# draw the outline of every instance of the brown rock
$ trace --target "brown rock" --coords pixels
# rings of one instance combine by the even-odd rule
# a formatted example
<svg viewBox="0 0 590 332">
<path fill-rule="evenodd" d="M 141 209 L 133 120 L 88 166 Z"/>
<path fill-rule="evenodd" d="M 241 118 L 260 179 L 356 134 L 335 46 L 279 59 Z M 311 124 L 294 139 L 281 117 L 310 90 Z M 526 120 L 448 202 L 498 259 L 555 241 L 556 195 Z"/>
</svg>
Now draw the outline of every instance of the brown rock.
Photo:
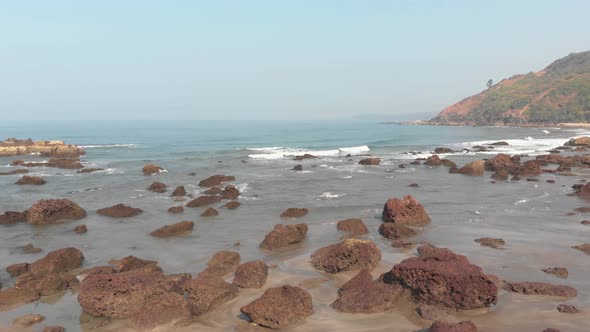
<svg viewBox="0 0 590 332">
<path fill-rule="evenodd" d="M 153 182 L 148 188 L 147 190 L 158 193 L 164 193 L 167 189 L 167 185 L 161 182 Z"/>
<path fill-rule="evenodd" d="M 87 232 L 88 230 L 86 225 L 84 224 L 80 225 L 79 225 L 74 228 L 73 231 L 78 234 L 82 234 Z"/>
<path fill-rule="evenodd" d="M 414 230 L 402 224 L 385 222 L 380 225 L 379 230 L 379 234 L 388 239 L 397 239 L 411 237 L 417 234 Z"/>
<path fill-rule="evenodd" d="M 437 147 L 439 148 L 435 148 L 434 153 L 437 154 L 444 154 L 451 153 L 455 152 L 455 151 L 449 148 L 445 147 Z"/>
<path fill-rule="evenodd" d="M 146 298 L 142 308 L 131 316 L 131 320 L 135 328 L 136 328 L 142 331 L 151 330 L 159 326 L 171 323 L 177 323 L 190 322 L 192 315 L 187 301 L 184 296 L 175 292 L 170 292 L 155 296 L 151 296 Z"/>
<path fill-rule="evenodd" d="M 302 241 L 305 237 L 308 230 L 308 225 L 304 224 L 289 225 L 277 224 L 272 231 L 265 236 L 265 238 L 261 244 L 260 247 L 264 249 L 272 250 L 285 247 L 291 244 L 297 243 Z"/>
<path fill-rule="evenodd" d="M 498 171 L 502 170 L 508 173 L 512 172 L 519 167 L 520 163 L 513 159 L 510 155 L 504 154 L 499 154 L 489 159 L 484 162 L 484 166 L 486 170 L 499 172 Z"/>
<path fill-rule="evenodd" d="M 582 223 L 580 224 L 585 225 L 590 225 L 590 220 L 585 220 L 580 222 Z"/>
<path fill-rule="evenodd" d="M 280 217 L 284 219 L 293 219 L 300 218 L 308 214 L 308 209 L 306 208 L 288 208 L 288 209 L 281 213 Z"/>
<path fill-rule="evenodd" d="M 183 206 L 173 206 L 168 209 L 168 212 L 172 214 L 177 214 L 185 212 Z"/>
<path fill-rule="evenodd" d="M 41 200 L 35 203 L 26 213 L 28 224 L 49 224 L 59 222 L 63 220 L 76 220 L 86 217 L 86 211 L 75 203 L 67 199 L 49 199 L 45 200 Z"/>
<path fill-rule="evenodd" d="M 481 246 L 488 247 L 496 249 L 500 249 L 501 248 L 505 245 L 505 241 L 503 239 L 495 238 L 484 237 L 484 238 L 475 239 L 474 241 L 480 244 Z"/>
<path fill-rule="evenodd" d="M 21 185 L 42 185 L 46 183 L 46 182 L 43 178 L 35 176 L 22 176 L 16 183 L 16 184 Z"/>
<path fill-rule="evenodd" d="M 538 176 L 542 174 L 543 172 L 540 163 L 536 160 L 531 160 L 524 162 L 516 171 L 516 173 L 521 177 L 525 177 Z"/>
<path fill-rule="evenodd" d="M 262 296 L 240 309 L 242 313 L 246 315 L 255 323 L 259 325 L 275 329 L 290 327 L 300 323 L 313 313 L 312 298 L 306 291 L 299 287 L 285 285 L 285 286 L 267 289 Z"/>
<path fill-rule="evenodd" d="M 7 175 L 24 174 L 29 173 L 29 170 L 25 169 L 16 169 L 6 172 L 0 172 L 0 176 L 3 175 Z"/>
<path fill-rule="evenodd" d="M 236 201 L 231 201 L 222 206 L 224 208 L 226 208 L 232 210 L 238 208 L 241 204 L 240 202 Z"/>
<path fill-rule="evenodd" d="M 442 159 L 441 162 L 442 165 L 449 168 L 457 168 L 457 164 L 450 160 L 446 159 Z"/>
<path fill-rule="evenodd" d="M 314 159 L 319 158 L 313 155 L 309 154 L 305 153 L 307 154 L 296 156 L 292 159 L 298 161 L 308 159 Z"/>
<path fill-rule="evenodd" d="M 576 306 L 572 305 L 564 304 L 560 304 L 557 308 L 558 311 L 562 313 L 566 313 L 573 314 L 579 313 L 580 311 Z"/>
<path fill-rule="evenodd" d="M 462 321 L 458 323 L 445 322 L 436 320 L 430 327 L 429 332 L 477 332 L 477 328 L 473 322 L 469 321 Z"/>
<path fill-rule="evenodd" d="M 410 291 L 415 301 L 431 304 L 437 304 L 456 309 L 472 309 L 486 307 L 496 303 L 497 299 L 498 289 L 490 277 L 483 273 L 481 268 L 470 263 L 465 256 L 456 254 L 447 249 L 422 246 L 418 250 L 420 256 L 406 259 L 394 266 L 391 271 L 381 276 L 383 282 L 398 284 Z"/>
<path fill-rule="evenodd" d="M 296 165 L 290 170 L 298 171 L 302 171 L 303 170 L 303 166 L 300 164 Z"/>
<path fill-rule="evenodd" d="M 43 330 L 42 332 L 65 332 L 65 328 L 61 326 L 53 325 L 55 326 L 46 326 Z"/>
<path fill-rule="evenodd" d="M 510 144 L 504 141 L 499 141 L 497 142 L 492 143 L 489 145 L 498 146 L 507 146 Z"/>
<path fill-rule="evenodd" d="M 581 213 L 586 213 L 590 212 L 590 207 L 582 207 L 578 208 L 576 208 L 573 210 Z"/>
<path fill-rule="evenodd" d="M 31 244 L 28 244 L 20 248 L 23 253 L 30 254 L 38 253 L 42 251 L 42 249 L 35 247 Z"/>
<path fill-rule="evenodd" d="M 416 183 L 412 183 L 408 185 L 408 187 L 419 188 L 420 186 L 420 185 Z"/>
<path fill-rule="evenodd" d="M 509 174 L 507 170 L 505 169 L 499 169 L 490 177 L 493 179 L 499 181 L 507 181 L 509 177 Z"/>
<path fill-rule="evenodd" d="M 366 158 L 361 160 L 360 160 L 358 164 L 363 165 L 367 165 L 376 166 L 380 164 L 381 160 L 380 158 Z"/>
<path fill-rule="evenodd" d="M 545 329 L 541 332 L 560 332 L 560 330 L 555 328 L 548 328 L 546 329 Z"/>
<path fill-rule="evenodd" d="M 138 208 L 134 208 L 123 204 L 118 204 L 113 206 L 100 209 L 96 211 L 99 215 L 101 215 L 113 218 L 124 218 L 136 216 L 143 212 L 143 210 Z"/>
<path fill-rule="evenodd" d="M 185 189 L 184 186 L 177 186 L 173 192 L 171 196 L 173 197 L 177 197 L 186 196 L 186 194 L 187 194 Z"/>
<path fill-rule="evenodd" d="M 157 262 L 152 260 L 144 260 L 134 256 L 128 256 L 117 260 L 113 259 L 108 262 L 112 265 L 116 272 L 125 272 L 135 270 L 152 270 L 151 266 L 154 267 L 153 271 L 161 271 L 161 269 L 157 266 Z"/>
<path fill-rule="evenodd" d="M 186 206 L 189 207 L 199 207 L 214 204 L 222 200 L 223 199 L 219 196 L 206 195 L 204 196 L 200 196 L 190 201 Z"/>
<path fill-rule="evenodd" d="M 169 237 L 181 235 L 186 233 L 190 231 L 194 228 L 194 222 L 190 221 L 183 221 L 171 225 L 167 225 L 157 229 L 150 233 L 151 236 L 158 237 Z"/>
<path fill-rule="evenodd" d="M 484 173 L 484 164 L 483 160 L 476 160 L 469 163 L 462 167 L 457 171 L 461 174 L 463 174 L 473 176 L 482 176 Z"/>
<path fill-rule="evenodd" d="M 368 234 L 368 230 L 366 226 L 361 219 L 355 218 L 351 219 L 347 219 L 338 221 L 337 225 L 337 229 L 354 235 L 364 235 Z"/>
<path fill-rule="evenodd" d="M 212 176 L 199 182 L 199 186 L 204 187 L 212 187 L 217 186 L 224 182 L 234 181 L 236 177 L 232 176 L 218 175 L 214 175 Z"/>
<path fill-rule="evenodd" d="M 590 243 L 585 243 L 580 245 L 574 246 L 571 247 L 573 248 L 583 252 L 587 254 L 590 254 Z"/>
<path fill-rule="evenodd" d="M 40 298 L 39 294 L 33 290 L 29 289 L 18 289 L 14 287 L 0 291 L 0 312 L 6 311 L 23 305 L 29 303 L 36 301 Z"/>
<path fill-rule="evenodd" d="M 544 273 L 551 274 L 559 278 L 567 279 L 568 277 L 568 272 L 567 268 L 561 267 L 553 267 L 549 268 L 542 269 L 542 270 Z"/>
<path fill-rule="evenodd" d="M 202 218 L 203 217 L 211 217 L 219 215 L 219 212 L 215 209 L 210 207 L 201 213 Z"/>
<path fill-rule="evenodd" d="M 152 164 L 148 164 L 144 166 L 142 170 L 144 176 L 149 176 L 157 174 L 164 170 L 162 167 Z"/>
<path fill-rule="evenodd" d="M 197 277 L 189 282 L 187 285 L 188 299 L 189 308 L 194 315 L 202 315 L 237 297 L 239 293 L 239 291 L 237 287 L 224 281 L 220 278 L 211 277 L 207 278 L 201 278 Z"/>
<path fill-rule="evenodd" d="M 221 188 L 217 187 L 213 187 L 203 192 L 204 194 L 209 195 L 218 195 L 222 193 L 224 191 Z"/>
<path fill-rule="evenodd" d="M 339 297 L 330 306 L 341 312 L 354 313 L 373 313 L 384 312 L 393 308 L 402 291 L 401 287 L 397 285 L 386 284 L 378 280 L 374 281 L 368 269 L 363 269 L 354 277 L 342 286 L 338 291 Z"/>
<path fill-rule="evenodd" d="M 17 263 L 11 265 L 6 268 L 6 270 L 11 276 L 12 277 L 16 277 L 28 272 L 29 264 L 27 263 Z"/>
<path fill-rule="evenodd" d="M 233 200 L 237 199 L 240 194 L 239 190 L 234 186 L 232 185 L 227 185 L 223 191 L 221 193 L 222 198 L 224 199 Z"/>
<path fill-rule="evenodd" d="M 424 165 L 431 166 L 438 166 L 442 165 L 441 159 L 437 156 L 439 155 L 431 155 L 433 156 L 428 157 L 426 161 L 425 160 Z"/>
<path fill-rule="evenodd" d="M 105 169 L 102 168 L 85 168 L 78 171 L 76 172 L 81 174 L 86 173 L 92 173 L 97 171 L 101 171 Z"/>
<path fill-rule="evenodd" d="M 30 264 L 29 269 L 32 275 L 37 276 L 54 273 L 58 273 L 67 272 L 73 269 L 80 267 L 84 259 L 84 257 L 81 251 L 75 248 L 70 247 L 50 252 L 44 257 Z"/>
<path fill-rule="evenodd" d="M 236 267 L 235 275 L 233 280 L 233 284 L 241 288 L 261 288 L 266 281 L 268 273 L 269 268 L 267 264 L 260 260 L 257 260 L 249 262 L 240 265 Z"/>
<path fill-rule="evenodd" d="M 393 222 L 406 225 L 417 226 L 422 226 L 430 223 L 430 218 L 426 213 L 422 205 L 410 195 L 406 195 L 403 199 L 393 198 L 388 199 L 385 204 L 381 219 L 385 222 Z"/>
<path fill-rule="evenodd" d="M 378 264 L 381 259 L 381 252 L 378 248 L 372 241 L 353 239 L 347 239 L 340 243 L 324 247 L 317 250 L 311 255 L 311 264 L 317 269 L 322 270 L 328 273 L 335 273 L 352 270 L 357 270 L 365 268 L 372 269 Z"/>
<path fill-rule="evenodd" d="M 231 251 L 221 251 L 214 254 L 207 264 L 208 266 L 206 269 L 199 273 L 198 277 L 223 277 L 229 274 L 239 265 L 240 261 L 240 257 L 239 253 Z"/>
<path fill-rule="evenodd" d="M 23 212 L 10 211 L 6 211 L 4 214 L 0 215 L 0 224 L 4 224 L 5 225 L 10 224 L 14 224 L 18 222 L 22 222 L 26 221 L 27 217 L 27 211 Z"/>
<path fill-rule="evenodd" d="M 547 283 L 541 282 L 511 282 L 509 283 L 505 283 L 505 289 L 512 292 L 520 293 L 526 295 L 540 295 L 561 297 L 570 298 L 576 297 L 577 293 L 576 289 L 569 286 L 561 285 L 555 285 Z"/>
<path fill-rule="evenodd" d="M 418 160 L 414 160 L 416 161 L 410 162 L 410 165 L 419 165 L 422 163 Z"/>
<path fill-rule="evenodd" d="M 577 138 L 572 138 L 564 145 L 571 146 L 586 146 L 590 145 L 590 137 L 579 137 Z"/>
<path fill-rule="evenodd" d="M 15 284 L 16 288 L 21 289 L 25 289 L 34 291 L 38 294 L 42 296 L 47 296 L 59 293 L 66 289 L 68 285 L 66 278 L 68 276 L 61 276 L 56 273 L 46 274 L 42 274 L 34 275 L 31 273 L 26 273 L 18 277 Z"/>
<path fill-rule="evenodd" d="M 13 326 L 22 328 L 29 327 L 33 325 L 37 324 L 45 320 L 45 317 L 39 314 L 30 314 L 22 316 L 15 318 L 12 322 Z"/>
</svg>

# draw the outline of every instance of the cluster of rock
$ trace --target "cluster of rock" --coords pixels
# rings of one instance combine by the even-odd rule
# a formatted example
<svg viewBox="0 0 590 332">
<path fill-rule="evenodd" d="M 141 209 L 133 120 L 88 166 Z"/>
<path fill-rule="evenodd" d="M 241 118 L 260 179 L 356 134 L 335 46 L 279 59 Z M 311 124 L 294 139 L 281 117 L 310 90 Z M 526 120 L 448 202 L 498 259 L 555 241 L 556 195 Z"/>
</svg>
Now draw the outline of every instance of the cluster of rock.
<svg viewBox="0 0 590 332">
<path fill-rule="evenodd" d="M 30 139 L 20 139 L 10 138 L 0 142 L 0 157 L 6 157 L 20 155 L 39 154 L 43 156 L 60 157 L 77 157 L 85 154 L 84 150 L 78 146 L 66 144 L 62 141 L 57 140 L 49 141 L 34 141 Z"/>
</svg>

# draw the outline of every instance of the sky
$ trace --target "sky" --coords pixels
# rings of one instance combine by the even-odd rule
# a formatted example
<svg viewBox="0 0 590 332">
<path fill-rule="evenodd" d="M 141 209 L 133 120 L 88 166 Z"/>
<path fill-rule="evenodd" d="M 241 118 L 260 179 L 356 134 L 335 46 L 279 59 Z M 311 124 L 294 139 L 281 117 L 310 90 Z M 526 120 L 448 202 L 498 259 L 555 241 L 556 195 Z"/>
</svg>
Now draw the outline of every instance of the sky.
<svg viewBox="0 0 590 332">
<path fill-rule="evenodd" d="M 306 120 L 427 118 L 463 98 L 483 90 L 489 78 L 497 81 L 515 74 L 540 70 L 553 61 L 570 53 L 590 50 L 590 0 L 455 1 L 345 1 L 294 1 L 226 1 L 72 0 L 0 1 L 0 119 L 13 120 L 39 119 L 108 120 Z"/>
</svg>

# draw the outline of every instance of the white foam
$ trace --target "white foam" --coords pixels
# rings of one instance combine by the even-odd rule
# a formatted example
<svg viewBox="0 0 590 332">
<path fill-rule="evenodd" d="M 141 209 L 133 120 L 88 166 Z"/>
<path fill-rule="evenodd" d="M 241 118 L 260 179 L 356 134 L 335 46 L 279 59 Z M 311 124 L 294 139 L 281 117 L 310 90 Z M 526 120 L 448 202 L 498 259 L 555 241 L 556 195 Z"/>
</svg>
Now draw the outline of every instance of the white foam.
<svg viewBox="0 0 590 332">
<path fill-rule="evenodd" d="M 338 195 L 340 194 L 336 194 L 329 192 L 325 192 L 318 196 L 318 198 L 323 199 L 332 199 L 339 198 L 339 197 L 344 195 L 345 194 Z"/>
<path fill-rule="evenodd" d="M 550 134 L 551 133 L 547 130 L 542 130 L 542 132 L 546 134 Z"/>
<path fill-rule="evenodd" d="M 498 145 L 488 151 L 476 152 L 479 154 L 496 154 L 500 153 L 513 154 L 527 154 L 531 155 L 542 154 L 557 147 L 565 144 L 569 139 L 567 138 L 543 138 L 537 139 L 530 137 L 526 137 L 522 139 L 509 139 L 503 140 L 510 145 Z M 484 141 L 463 142 L 459 146 L 463 148 L 467 148 L 471 149 L 473 146 L 482 145 L 489 145 L 495 141 L 489 140 Z"/>
<path fill-rule="evenodd" d="M 261 153 L 249 154 L 248 157 L 254 159 L 264 159 L 269 160 L 296 157 L 294 156 L 305 154 L 311 154 L 320 157 L 331 157 L 344 156 L 349 154 L 352 155 L 356 155 L 366 153 L 370 151 L 369 147 L 365 145 L 361 146 L 351 147 L 345 147 L 328 150 L 312 150 L 297 148 L 270 147 L 260 148 L 247 148 L 247 150 L 255 151 Z"/>
</svg>

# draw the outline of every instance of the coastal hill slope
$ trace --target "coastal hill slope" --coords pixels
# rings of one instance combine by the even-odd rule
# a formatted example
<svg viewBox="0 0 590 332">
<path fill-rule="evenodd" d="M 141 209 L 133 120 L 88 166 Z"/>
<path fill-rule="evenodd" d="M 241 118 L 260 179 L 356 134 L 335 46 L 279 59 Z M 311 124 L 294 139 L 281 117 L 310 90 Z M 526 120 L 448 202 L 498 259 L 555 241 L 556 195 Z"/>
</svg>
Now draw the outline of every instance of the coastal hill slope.
<svg viewBox="0 0 590 332">
<path fill-rule="evenodd" d="M 457 103 L 446 108 L 429 122 L 436 124 L 507 125 L 546 124 L 590 122 L 590 51 L 578 53 L 573 53 L 552 63 L 543 70 L 522 75 L 516 75 L 501 81 L 490 88 L 478 94 L 464 99 Z"/>
</svg>

